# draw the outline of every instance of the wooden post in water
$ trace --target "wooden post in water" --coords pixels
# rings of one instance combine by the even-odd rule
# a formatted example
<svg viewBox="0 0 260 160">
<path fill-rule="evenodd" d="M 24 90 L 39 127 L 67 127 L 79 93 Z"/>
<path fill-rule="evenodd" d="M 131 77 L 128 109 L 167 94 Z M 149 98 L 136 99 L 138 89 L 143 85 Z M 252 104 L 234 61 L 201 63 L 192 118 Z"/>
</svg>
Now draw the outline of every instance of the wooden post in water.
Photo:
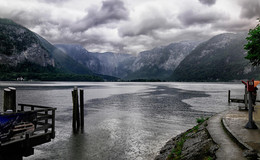
<svg viewBox="0 0 260 160">
<path fill-rule="evenodd" d="M 11 109 L 14 111 L 12 112 L 16 112 L 16 88 L 12 87 L 8 87 L 8 90 L 9 88 L 11 92 L 10 95 L 10 103 Z"/>
<path fill-rule="evenodd" d="M 5 89 L 4 90 L 4 96 L 3 111 L 6 112 L 8 110 L 13 110 L 11 111 L 16 112 L 16 89 L 12 87 L 10 87 Z"/>
<path fill-rule="evenodd" d="M 10 98 L 11 90 L 7 88 L 5 89 L 4 90 L 4 95 L 3 108 L 3 112 L 7 112 L 6 111 L 11 109 L 10 102 Z"/>
<path fill-rule="evenodd" d="M 72 91 L 72 95 L 73 109 L 72 120 L 72 124 L 73 132 L 75 133 L 77 131 L 76 126 L 76 110 L 75 107 L 76 109 L 75 104 L 76 99 L 74 98 L 76 98 L 75 94 L 75 90 Z"/>
<path fill-rule="evenodd" d="M 80 118 L 79 109 L 79 105 L 78 96 L 79 98 L 78 94 L 78 90 L 77 87 L 75 91 L 76 93 L 76 106 L 75 104 L 76 108 L 76 119 L 77 131 L 79 131 L 80 127 Z"/>
<path fill-rule="evenodd" d="M 230 90 L 228 90 L 228 103 L 230 103 Z"/>
<path fill-rule="evenodd" d="M 76 86 L 72 92 L 73 109 L 73 120 L 72 124 L 73 130 L 74 132 L 78 132 L 79 131 L 80 123 L 79 107 L 78 98 L 78 90 Z"/>
<path fill-rule="evenodd" d="M 80 122 L 81 126 L 81 130 L 83 133 L 84 127 L 84 90 L 80 89 L 80 112 L 81 124 Z"/>
</svg>

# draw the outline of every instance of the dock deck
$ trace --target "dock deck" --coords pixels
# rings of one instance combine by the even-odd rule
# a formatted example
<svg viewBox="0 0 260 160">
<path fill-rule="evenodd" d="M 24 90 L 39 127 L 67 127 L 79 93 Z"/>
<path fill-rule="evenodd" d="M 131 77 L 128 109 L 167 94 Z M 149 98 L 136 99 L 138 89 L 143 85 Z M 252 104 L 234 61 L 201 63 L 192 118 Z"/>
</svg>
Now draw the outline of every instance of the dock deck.
<svg viewBox="0 0 260 160">
<path fill-rule="evenodd" d="M 55 138 L 55 112 L 56 108 L 26 104 L 18 104 L 17 113 L 1 114 L 0 116 L 10 116 L 21 115 L 26 114 L 32 116 L 29 122 L 22 122 L 18 125 L 13 122 L 10 130 L 6 135 L 5 139 L 1 139 L 0 144 L 0 159 L 2 160 L 9 159 L 7 160 L 14 159 L 18 159 L 16 160 L 22 159 L 23 156 L 27 157 L 34 154 L 34 147 L 48 142 Z"/>
</svg>

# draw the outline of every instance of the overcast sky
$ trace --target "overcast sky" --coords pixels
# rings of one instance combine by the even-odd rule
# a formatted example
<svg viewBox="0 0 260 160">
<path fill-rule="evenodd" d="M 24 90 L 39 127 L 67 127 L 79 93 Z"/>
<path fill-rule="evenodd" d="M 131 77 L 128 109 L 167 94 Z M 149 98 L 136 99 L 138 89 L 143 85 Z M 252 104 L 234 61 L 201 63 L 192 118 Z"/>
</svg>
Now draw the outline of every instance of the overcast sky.
<svg viewBox="0 0 260 160">
<path fill-rule="evenodd" d="M 0 0 L 0 17 L 11 19 L 37 33 L 53 44 L 58 43 L 81 44 L 89 51 L 100 52 L 110 51 L 120 53 L 128 53 L 133 54 L 159 46 L 166 45 L 173 42 L 177 42 L 185 40 L 206 40 L 216 34 L 228 32 L 236 32 L 247 31 L 251 28 L 254 28 L 257 23 L 256 19 L 260 16 L 260 0 Z"/>
</svg>

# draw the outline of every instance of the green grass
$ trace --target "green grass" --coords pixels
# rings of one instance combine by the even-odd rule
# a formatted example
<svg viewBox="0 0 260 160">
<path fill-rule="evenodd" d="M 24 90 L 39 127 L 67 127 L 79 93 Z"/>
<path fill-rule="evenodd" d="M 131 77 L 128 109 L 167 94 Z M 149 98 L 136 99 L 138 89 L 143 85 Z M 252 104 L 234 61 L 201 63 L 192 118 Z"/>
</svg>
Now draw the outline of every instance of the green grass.
<svg viewBox="0 0 260 160">
<path fill-rule="evenodd" d="M 204 160 L 213 160 L 213 158 L 209 156 L 210 157 L 208 157 Z"/>
<path fill-rule="evenodd" d="M 199 118 L 197 118 L 196 121 L 199 125 L 200 124 L 204 122 L 210 118 L 206 117 L 208 118 L 201 117 Z"/>
<path fill-rule="evenodd" d="M 181 160 L 182 156 L 181 153 L 182 155 L 182 149 L 184 144 L 186 140 L 190 138 L 188 135 L 188 134 L 194 132 L 192 133 L 197 133 L 200 125 L 207 120 L 208 120 L 208 118 L 200 117 L 202 118 L 197 118 L 196 120 L 198 124 L 199 125 L 194 126 L 194 127 L 183 134 L 179 141 L 176 142 L 176 145 L 169 155 L 168 154 L 167 160 Z M 212 157 L 208 157 L 204 160 L 212 160 Z"/>
<path fill-rule="evenodd" d="M 167 160 L 179 160 L 183 157 L 181 156 L 183 145 L 185 142 L 189 137 L 190 136 L 186 136 L 190 133 L 194 132 L 196 133 L 198 131 L 199 125 L 194 126 L 191 130 L 190 130 L 185 133 L 176 144 L 175 148 L 172 151 L 168 157 Z"/>
</svg>

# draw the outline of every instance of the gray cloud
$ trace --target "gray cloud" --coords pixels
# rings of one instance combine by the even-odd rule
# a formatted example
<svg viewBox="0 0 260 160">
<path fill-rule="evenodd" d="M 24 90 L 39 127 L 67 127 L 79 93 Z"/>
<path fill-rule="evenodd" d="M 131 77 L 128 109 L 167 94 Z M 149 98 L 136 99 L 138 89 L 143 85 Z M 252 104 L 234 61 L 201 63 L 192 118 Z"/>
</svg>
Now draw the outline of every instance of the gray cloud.
<svg viewBox="0 0 260 160">
<path fill-rule="evenodd" d="M 141 51 L 151 49 L 155 47 L 183 40 L 204 40 L 219 33 L 248 31 L 251 28 L 255 27 L 256 23 L 255 19 L 260 16 L 259 0 L 234 0 L 230 3 L 225 0 L 218 0 L 219 4 L 214 0 L 198 0 L 194 1 L 186 0 L 175 4 L 173 0 L 162 1 L 158 0 L 151 1 L 147 0 L 142 1 L 138 0 L 88 0 L 87 2 L 82 0 L 39 0 L 22 2 L 19 0 L 5 1 L 7 0 L 0 0 L 0 16 L 4 18 L 9 18 L 37 33 L 52 43 L 69 43 L 80 44 L 88 50 L 98 52 L 113 51 L 111 52 L 137 53 Z M 74 2 L 76 6 L 71 6 Z M 16 6 L 12 4 L 20 4 Z"/>
<path fill-rule="evenodd" d="M 70 0 L 38 0 L 39 2 L 50 3 L 60 3 L 58 4 L 63 3 L 68 1 Z"/>
<path fill-rule="evenodd" d="M 175 39 L 178 39 L 180 41 L 192 41 L 201 42 L 206 40 L 212 37 L 213 36 L 215 35 L 213 34 L 201 31 L 183 31 L 179 32 L 176 36 L 175 34 Z"/>
<path fill-rule="evenodd" d="M 128 21 L 119 27 L 118 31 L 120 36 L 123 37 L 133 37 L 141 35 L 154 36 L 155 32 L 163 30 L 181 28 L 181 24 L 179 22 L 175 17 L 176 16 L 168 17 L 162 13 L 162 11 L 154 9 L 155 8 L 146 8 L 146 12 L 145 10 L 140 16 L 139 14 L 138 20 L 134 19 Z"/>
<path fill-rule="evenodd" d="M 29 28 L 32 28 L 36 26 L 47 24 L 51 24 L 56 25 L 60 23 L 56 21 L 50 19 L 51 15 L 50 13 L 44 10 L 26 10 L 28 11 L 22 10 L 17 10 L 12 12 L 11 12 L 4 16 L 6 18 L 7 18 L 11 19 L 17 23 Z"/>
<path fill-rule="evenodd" d="M 133 24 L 130 22 L 126 24 L 120 28 L 119 29 L 119 33 L 121 37 L 128 36 L 132 37 L 140 35 L 149 35 L 153 34 L 153 32 L 157 30 L 168 29 L 174 27 L 178 27 L 176 26 L 178 25 L 174 26 L 174 24 L 170 24 L 165 17 L 149 17 L 145 19 L 144 19 L 137 24 Z"/>
<path fill-rule="evenodd" d="M 212 23 L 221 20 L 229 18 L 227 16 L 226 18 L 223 14 L 215 12 L 196 12 L 192 10 L 188 10 L 183 12 L 178 16 L 178 19 L 186 26 L 197 25 L 210 24 Z"/>
<path fill-rule="evenodd" d="M 242 8 L 240 15 L 243 18 L 249 18 L 247 19 L 255 18 L 259 18 L 260 16 L 260 1 L 258 0 L 244 0 L 240 2 L 240 4 Z"/>
<path fill-rule="evenodd" d="M 216 23 L 212 28 L 218 30 L 220 30 L 230 32 L 241 32 L 248 31 L 250 27 L 251 28 L 255 27 L 254 26 L 254 22 L 253 24 L 252 21 L 248 20 L 229 20 L 231 21 L 220 22 Z"/>
<path fill-rule="evenodd" d="M 203 4 L 210 6 L 216 3 L 216 0 L 199 0 L 199 2 L 201 2 Z"/>
<path fill-rule="evenodd" d="M 128 11 L 124 5 L 124 4 L 122 1 L 118 0 L 108 0 L 102 2 L 102 6 L 100 10 L 97 10 L 92 8 L 88 10 L 88 14 L 82 19 L 77 22 L 76 23 L 76 24 L 72 26 L 72 31 L 75 32 L 82 32 L 87 30 L 90 28 L 101 25 L 105 24 L 122 20 L 127 20 L 129 15 Z"/>
</svg>

